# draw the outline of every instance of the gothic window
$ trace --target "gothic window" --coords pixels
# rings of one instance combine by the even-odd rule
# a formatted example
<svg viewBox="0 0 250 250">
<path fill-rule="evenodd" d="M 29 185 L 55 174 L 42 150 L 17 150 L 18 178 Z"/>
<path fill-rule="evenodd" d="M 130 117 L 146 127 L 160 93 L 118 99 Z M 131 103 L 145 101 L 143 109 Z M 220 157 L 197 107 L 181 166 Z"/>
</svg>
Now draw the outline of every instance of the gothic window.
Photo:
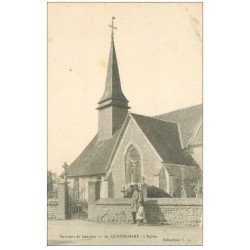
<svg viewBox="0 0 250 250">
<path fill-rule="evenodd" d="M 126 153 L 125 164 L 126 164 L 125 169 L 125 174 L 126 184 L 128 184 L 132 182 L 137 183 L 141 183 L 141 162 L 140 155 L 137 149 L 132 145 L 128 148 L 128 149 Z"/>
</svg>

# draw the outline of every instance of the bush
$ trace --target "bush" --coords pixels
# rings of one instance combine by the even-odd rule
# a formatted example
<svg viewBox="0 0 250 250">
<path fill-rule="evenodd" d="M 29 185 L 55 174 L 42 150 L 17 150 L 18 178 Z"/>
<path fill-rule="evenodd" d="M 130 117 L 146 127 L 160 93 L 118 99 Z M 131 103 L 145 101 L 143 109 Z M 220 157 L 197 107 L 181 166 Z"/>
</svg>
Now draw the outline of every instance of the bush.
<svg viewBox="0 0 250 250">
<path fill-rule="evenodd" d="M 148 186 L 147 193 L 147 197 L 150 198 L 169 198 L 172 196 L 170 195 L 162 189 L 158 188 L 154 186 L 150 186 L 149 188 Z"/>
<path fill-rule="evenodd" d="M 170 195 L 162 189 L 158 188 L 154 186 L 149 186 L 147 189 L 147 197 L 150 198 L 169 198 L 172 196 Z M 124 198 L 132 198 L 132 197 L 134 190 L 135 189 L 128 188 L 126 191 L 126 195 L 125 193 Z"/>
</svg>

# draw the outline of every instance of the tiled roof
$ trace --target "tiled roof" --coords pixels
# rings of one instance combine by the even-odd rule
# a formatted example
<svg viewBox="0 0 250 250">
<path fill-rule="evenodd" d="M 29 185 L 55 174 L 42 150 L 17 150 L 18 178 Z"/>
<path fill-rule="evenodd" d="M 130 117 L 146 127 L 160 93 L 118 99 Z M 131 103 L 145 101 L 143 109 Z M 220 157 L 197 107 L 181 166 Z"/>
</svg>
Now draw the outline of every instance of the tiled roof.
<svg viewBox="0 0 250 250">
<path fill-rule="evenodd" d="M 160 119 L 166 121 L 177 123 L 178 123 L 180 128 L 183 145 L 184 147 L 188 146 L 188 144 L 199 124 L 199 123 L 202 119 L 202 111 L 203 107 L 201 103 L 200 105 L 197 105 L 190 107 L 178 110 L 168 113 L 156 116 L 155 117 Z"/>
<path fill-rule="evenodd" d="M 134 118 L 138 125 L 149 141 L 163 160 L 164 162 L 168 163 L 184 165 L 197 165 L 191 155 L 181 148 L 179 133 L 178 127 L 176 123 L 168 122 L 160 120 L 155 118 L 131 113 L 132 117 Z"/>
<path fill-rule="evenodd" d="M 96 135 L 88 145 L 76 159 L 69 167 L 67 171 L 67 173 L 69 177 L 78 176 L 88 176 L 100 174 L 105 174 L 106 172 L 105 168 L 108 162 L 110 156 L 115 145 L 115 143 L 119 135 L 121 128 L 122 127 L 120 127 L 111 138 L 104 140 L 98 141 L 98 135 Z"/>
</svg>

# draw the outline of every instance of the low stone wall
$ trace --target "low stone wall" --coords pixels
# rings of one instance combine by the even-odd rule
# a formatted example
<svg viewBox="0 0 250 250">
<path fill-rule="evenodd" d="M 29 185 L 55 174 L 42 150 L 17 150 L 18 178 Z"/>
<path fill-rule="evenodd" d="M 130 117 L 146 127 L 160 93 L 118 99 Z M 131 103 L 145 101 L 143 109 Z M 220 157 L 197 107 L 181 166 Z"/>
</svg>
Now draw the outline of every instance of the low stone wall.
<svg viewBox="0 0 250 250">
<path fill-rule="evenodd" d="M 58 205 L 57 199 L 48 199 L 47 208 L 47 216 L 48 218 L 46 219 L 51 220 L 55 220 L 56 218 L 57 209 Z"/>
<path fill-rule="evenodd" d="M 145 199 L 145 209 L 146 219 L 147 223 L 162 223 L 178 225 L 196 225 L 201 224 L 202 216 L 202 198 L 150 198 Z M 95 221 L 114 222 L 119 222 L 130 223 L 132 219 L 131 216 L 131 211 L 130 207 L 131 199 L 127 198 L 111 198 L 107 199 L 100 199 L 90 204 L 89 203 L 88 216 L 89 220 Z"/>
</svg>

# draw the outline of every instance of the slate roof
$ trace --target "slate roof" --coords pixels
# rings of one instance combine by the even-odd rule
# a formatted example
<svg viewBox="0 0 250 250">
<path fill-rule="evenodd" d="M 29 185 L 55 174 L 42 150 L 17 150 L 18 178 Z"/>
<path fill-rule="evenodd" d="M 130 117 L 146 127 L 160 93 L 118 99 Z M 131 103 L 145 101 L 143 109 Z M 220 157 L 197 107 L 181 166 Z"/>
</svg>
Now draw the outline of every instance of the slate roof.
<svg viewBox="0 0 250 250">
<path fill-rule="evenodd" d="M 163 160 L 164 162 L 168 163 L 184 165 L 197 165 L 191 155 L 181 148 L 178 126 L 176 123 L 168 122 L 155 118 L 131 113 L 131 114 L 143 132 L 157 152 Z"/>
<path fill-rule="evenodd" d="M 178 110 L 168 113 L 156 116 L 154 117 L 162 120 L 171 122 L 178 123 L 180 128 L 183 145 L 184 148 L 187 147 L 189 142 L 198 126 L 200 121 L 202 120 L 202 117 L 203 105 L 201 104 Z"/>
<path fill-rule="evenodd" d="M 167 163 L 191 166 L 196 166 L 197 164 L 190 154 L 181 148 L 179 131 L 177 121 L 180 127 L 182 139 L 184 146 L 190 140 L 202 116 L 202 104 L 188 108 L 175 111 L 155 117 L 145 116 L 131 113 L 131 115 L 135 120 L 142 131 L 163 160 L 163 161 Z M 107 165 L 117 140 L 122 128 L 121 126 L 110 139 L 98 141 L 98 133 L 76 159 L 68 168 L 68 177 L 81 176 L 90 176 L 94 175 L 105 174 Z M 197 135 L 200 139 L 202 132 L 198 131 Z"/>
<path fill-rule="evenodd" d="M 100 174 L 105 174 L 106 172 L 105 168 L 107 164 L 116 142 L 120 132 L 121 128 L 122 127 L 120 127 L 111 138 L 104 140 L 98 141 L 98 135 L 96 135 L 88 145 L 76 159 L 69 167 L 67 171 L 67 175 L 70 177 L 77 176 L 88 176 Z"/>
<path fill-rule="evenodd" d="M 113 38 L 111 41 L 111 45 L 110 50 L 108 67 L 107 71 L 106 82 L 104 93 L 102 97 L 98 103 L 100 104 L 106 101 L 111 99 L 120 100 L 120 101 L 125 107 L 129 107 L 127 105 L 128 101 L 124 95 L 122 91 L 121 86 L 119 72 L 116 54 L 114 42 Z"/>
</svg>

